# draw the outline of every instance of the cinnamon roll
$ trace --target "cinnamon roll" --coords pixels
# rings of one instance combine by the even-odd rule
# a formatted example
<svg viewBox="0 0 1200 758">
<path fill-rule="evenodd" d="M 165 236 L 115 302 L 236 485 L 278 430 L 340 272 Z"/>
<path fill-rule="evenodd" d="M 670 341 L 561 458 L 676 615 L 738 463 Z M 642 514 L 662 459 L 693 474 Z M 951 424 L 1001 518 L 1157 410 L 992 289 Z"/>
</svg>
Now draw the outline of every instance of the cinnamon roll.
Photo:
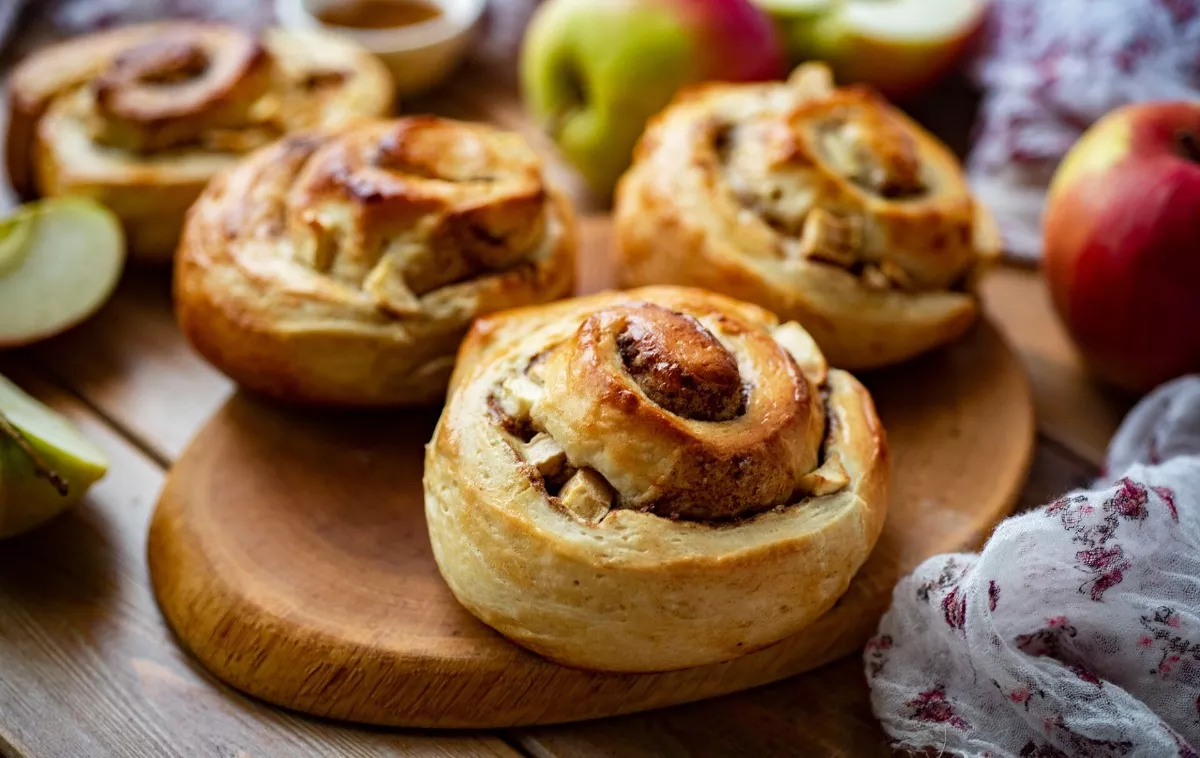
<svg viewBox="0 0 1200 758">
<path fill-rule="evenodd" d="M 999 238 L 991 218 L 970 192 L 954 155 L 932 136 L 866 88 L 834 89 L 827 67 L 809 63 L 796 70 L 787 82 L 739 85 L 709 84 L 687 91 L 653 121 L 638 146 L 634 164 L 617 187 L 615 206 L 620 281 L 625 286 L 665 283 L 699 286 L 751 301 L 804 325 L 835 365 L 860 370 L 899 362 L 962 336 L 979 311 L 973 285 L 982 268 L 999 254 Z"/>
<path fill-rule="evenodd" d="M 18 65 L 9 81 L 10 127 L 7 140 L 7 166 L 14 189 L 22 196 L 88 195 L 111 207 L 124 223 L 131 255 L 144 259 L 168 261 L 175 248 L 185 213 L 210 178 L 245 153 L 294 130 L 320 127 L 335 128 L 355 120 L 388 114 L 393 100 L 393 83 L 381 62 L 349 40 L 317 32 L 270 29 L 260 38 L 230 26 L 179 21 L 126 27 L 74 39 L 42 50 Z"/>
<path fill-rule="evenodd" d="M 759 307 L 692 288 L 649 287 L 510 311 L 477 321 L 462 346 L 446 406 L 427 450 L 424 479 L 426 514 L 434 556 L 452 592 L 469 611 L 520 645 L 566 665 L 590 669 L 634 672 L 668 670 L 731 659 L 796 633 L 831 607 L 869 554 L 881 530 L 887 502 L 886 440 L 868 392 L 849 374 L 829 367 L 812 338 L 794 322 L 783 323 Z"/>
<path fill-rule="evenodd" d="M 576 230 L 568 200 L 545 181 L 541 162 L 520 136 L 487 126 L 426 117 L 362 123 L 339 131 L 297 133 L 258 151 L 215 178 L 191 210 L 175 263 L 175 307 L 183 332 L 203 356 L 245 387 L 289 401 L 347 406 L 404 405 L 436 401 L 443 396 L 459 343 L 473 318 L 502 309 L 565 297 L 573 289 Z"/>
</svg>

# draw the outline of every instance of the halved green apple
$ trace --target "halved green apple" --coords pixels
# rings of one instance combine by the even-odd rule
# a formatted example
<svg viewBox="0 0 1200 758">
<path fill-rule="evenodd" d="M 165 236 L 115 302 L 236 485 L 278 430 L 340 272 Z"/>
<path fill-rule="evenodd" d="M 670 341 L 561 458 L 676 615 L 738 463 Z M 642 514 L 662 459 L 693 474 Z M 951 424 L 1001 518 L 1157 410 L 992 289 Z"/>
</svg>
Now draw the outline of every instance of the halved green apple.
<svg viewBox="0 0 1200 758">
<path fill-rule="evenodd" d="M 981 26 L 986 8 L 986 0 L 755 0 L 776 19 L 794 61 L 819 60 L 828 62 L 840 84 L 860 82 L 872 85 L 888 96 L 901 98 L 919 94 L 951 70 Z"/>
<path fill-rule="evenodd" d="M 125 259 L 124 235 L 116 216 L 104 206 L 85 198 L 64 197 L 45 200 L 25 206 L 0 224 L 0 348 L 19 346 L 55 335 L 80 322 L 100 307 L 110 296 L 119 278 Z"/>
<path fill-rule="evenodd" d="M 0 538 L 18 534 L 41 524 L 77 503 L 91 485 L 107 472 L 108 462 L 103 452 L 79 433 L 67 419 L 27 394 L 0 374 Z"/>
</svg>

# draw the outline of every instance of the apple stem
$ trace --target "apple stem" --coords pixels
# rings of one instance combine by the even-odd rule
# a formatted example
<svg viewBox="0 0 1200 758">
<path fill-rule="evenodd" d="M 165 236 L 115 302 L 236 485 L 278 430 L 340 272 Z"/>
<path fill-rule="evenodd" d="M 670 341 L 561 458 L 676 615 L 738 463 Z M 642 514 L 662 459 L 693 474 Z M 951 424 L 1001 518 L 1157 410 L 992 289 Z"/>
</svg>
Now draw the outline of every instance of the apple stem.
<svg viewBox="0 0 1200 758">
<path fill-rule="evenodd" d="M 1195 132 L 1189 131 L 1181 131 L 1177 136 L 1177 140 L 1182 156 L 1186 159 L 1198 164 L 1200 164 L 1200 139 Z"/>
<path fill-rule="evenodd" d="M 0 411 L 0 436 L 7 437 L 13 441 L 30 459 L 34 465 L 35 475 L 49 482 L 62 497 L 66 497 L 70 491 L 67 481 L 45 463 L 21 432 L 12 424 L 4 413 Z"/>
</svg>

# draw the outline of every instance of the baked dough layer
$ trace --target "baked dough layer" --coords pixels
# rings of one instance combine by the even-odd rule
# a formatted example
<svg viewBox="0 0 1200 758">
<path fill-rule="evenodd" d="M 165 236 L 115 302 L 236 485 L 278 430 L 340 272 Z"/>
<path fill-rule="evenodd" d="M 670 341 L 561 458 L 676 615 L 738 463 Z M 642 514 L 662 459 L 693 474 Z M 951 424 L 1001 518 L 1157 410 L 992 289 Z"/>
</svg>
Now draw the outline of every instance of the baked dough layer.
<svg viewBox="0 0 1200 758">
<path fill-rule="evenodd" d="M 961 336 L 976 318 L 978 307 L 972 284 L 999 251 L 999 238 L 988 212 L 971 196 L 957 160 L 943 144 L 869 90 L 855 87 L 834 89 L 828 69 L 818 63 L 799 67 L 788 81 L 763 84 L 705 84 L 688 90 L 651 122 L 636 151 L 634 164 L 617 186 L 615 205 L 618 276 L 623 287 L 665 283 L 702 287 L 760 304 L 784 318 L 798 321 L 813 335 L 833 364 L 849 369 L 873 368 L 902 361 Z"/>
<path fill-rule="evenodd" d="M 122 221 L 133 258 L 167 262 L 175 250 L 187 209 L 215 173 L 233 164 L 243 154 L 297 129 L 336 128 L 360 119 L 385 116 L 393 106 L 394 86 L 385 66 L 351 40 L 314 31 L 269 29 L 259 37 L 226 25 L 178 21 L 124 27 L 77 38 L 45 48 L 24 60 L 9 79 L 10 128 L 7 140 L 7 166 L 13 186 L 21 196 L 88 195 L 111 207 Z"/>
<path fill-rule="evenodd" d="M 886 438 L 868 392 L 850 374 L 828 367 L 812 339 L 794 323 L 783 324 L 762 308 L 696 289 L 651 287 L 523 308 L 479 320 L 462 346 L 446 406 L 427 451 L 424 482 L 427 520 L 435 559 L 453 593 L 468 610 L 515 642 L 567 666 L 614 671 L 662 671 L 728 660 L 795 634 L 828 610 L 844 591 L 878 539 L 886 511 L 888 474 Z"/>
<path fill-rule="evenodd" d="M 288 401 L 339 406 L 409 405 L 436 402 L 444 395 L 457 347 L 474 317 L 500 310 L 565 297 L 573 289 L 576 242 L 575 220 L 566 197 L 544 181 L 541 162 L 520 136 L 487 126 L 424 116 L 363 123 L 339 131 L 297 133 L 254 153 L 213 180 L 191 210 L 175 264 L 175 309 L 184 334 L 205 358 L 245 387 Z"/>
</svg>

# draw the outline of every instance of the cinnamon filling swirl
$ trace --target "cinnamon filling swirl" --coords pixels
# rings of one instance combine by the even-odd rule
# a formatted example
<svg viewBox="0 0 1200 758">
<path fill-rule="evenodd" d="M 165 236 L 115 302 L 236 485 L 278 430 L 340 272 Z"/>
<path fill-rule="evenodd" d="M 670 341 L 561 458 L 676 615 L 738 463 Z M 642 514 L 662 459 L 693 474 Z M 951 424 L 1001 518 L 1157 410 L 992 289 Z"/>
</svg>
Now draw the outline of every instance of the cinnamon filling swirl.
<svg viewBox="0 0 1200 758">
<path fill-rule="evenodd" d="M 97 115 L 95 139 L 100 143 L 134 152 L 155 152 L 200 142 L 209 131 L 244 126 L 255 120 L 252 110 L 270 87 L 271 63 L 267 50 L 253 37 L 236 29 L 213 26 L 198 26 L 175 32 L 131 48 L 116 56 L 106 71 L 92 83 Z"/>
<path fill-rule="evenodd" d="M 827 375 L 824 363 L 810 338 L 794 325 L 779 326 L 776 335 L 716 313 L 685 313 L 644 301 L 605 308 L 585 317 L 573 335 L 494 387 L 487 402 L 493 421 L 504 430 L 528 477 L 543 489 L 550 502 L 593 524 L 614 509 L 638 510 L 671 519 L 704 522 L 738 522 L 809 497 L 833 493 L 849 481 L 836 459 L 826 460 L 828 410 L 817 391 Z"/>
<path fill-rule="evenodd" d="M 629 316 L 616 340 L 625 369 L 647 396 L 658 405 L 677 416 L 693 420 L 715 422 L 732 420 L 745 412 L 745 398 L 736 358 L 695 318 L 647 303 L 638 313 Z"/>
</svg>

